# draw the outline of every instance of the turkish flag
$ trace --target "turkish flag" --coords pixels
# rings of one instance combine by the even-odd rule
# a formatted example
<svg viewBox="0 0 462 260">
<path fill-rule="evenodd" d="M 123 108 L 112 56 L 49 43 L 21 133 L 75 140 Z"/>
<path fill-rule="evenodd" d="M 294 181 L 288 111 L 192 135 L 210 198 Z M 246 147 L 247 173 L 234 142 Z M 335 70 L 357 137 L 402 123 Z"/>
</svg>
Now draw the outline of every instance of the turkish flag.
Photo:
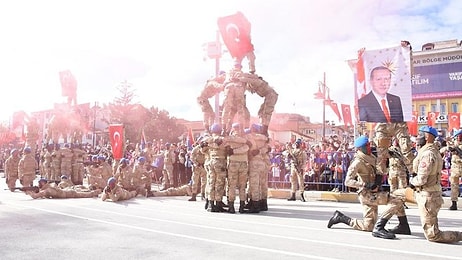
<svg viewBox="0 0 462 260">
<path fill-rule="evenodd" d="M 247 18 L 240 12 L 236 12 L 238 13 L 232 15 L 223 17 L 219 17 L 217 23 L 222 37 L 224 42 L 232 57 L 242 57 L 249 52 L 253 51 L 254 48 L 251 42 L 250 31 L 251 33 L 251 25 Z"/>
<path fill-rule="evenodd" d="M 427 117 L 427 125 L 430 126 L 434 126 L 435 124 L 436 119 L 439 115 L 439 112 L 428 112 Z"/>
<path fill-rule="evenodd" d="M 118 160 L 122 158 L 123 158 L 124 146 L 124 128 L 122 124 L 111 124 L 113 125 L 109 125 L 109 138 L 111 143 L 112 151 L 114 159 Z"/>
<path fill-rule="evenodd" d="M 460 113 L 458 112 L 453 112 L 448 114 L 448 129 L 449 131 L 453 131 L 457 129 L 460 129 Z"/>
<path fill-rule="evenodd" d="M 342 121 L 342 117 L 341 116 L 338 108 L 338 104 L 335 102 L 331 101 L 330 100 L 329 105 L 337 116 L 339 121 Z"/>
<path fill-rule="evenodd" d="M 412 135 L 416 136 L 418 133 L 418 123 L 417 119 L 418 117 L 418 113 L 417 111 L 413 111 L 412 114 L 412 121 L 408 122 L 407 123 L 409 134 Z"/>
<path fill-rule="evenodd" d="M 194 136 L 193 133 L 192 128 L 189 128 L 188 131 L 187 140 L 187 144 L 188 150 L 192 150 L 193 149 L 193 145 L 195 142 Z"/>
<path fill-rule="evenodd" d="M 357 76 L 357 93 L 358 99 L 366 95 L 366 91 L 365 72 L 363 57 L 363 54 L 365 50 L 364 48 L 363 48 L 358 51 L 358 59 L 356 64 Z"/>
<path fill-rule="evenodd" d="M 348 104 L 341 104 L 342 114 L 343 115 L 343 119 L 345 126 L 353 126 L 353 122 L 352 121 L 350 105 Z"/>
</svg>

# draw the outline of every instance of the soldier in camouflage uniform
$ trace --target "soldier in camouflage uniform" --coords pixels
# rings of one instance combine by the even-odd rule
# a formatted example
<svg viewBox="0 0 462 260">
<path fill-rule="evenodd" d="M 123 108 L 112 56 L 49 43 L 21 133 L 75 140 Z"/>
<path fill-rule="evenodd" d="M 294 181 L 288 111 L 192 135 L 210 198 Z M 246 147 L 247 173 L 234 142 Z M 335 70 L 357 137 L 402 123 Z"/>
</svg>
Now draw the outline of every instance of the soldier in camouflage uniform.
<svg viewBox="0 0 462 260">
<path fill-rule="evenodd" d="M 375 129 L 376 135 L 374 140 L 376 144 L 377 148 L 377 168 L 378 174 L 382 175 L 386 175 L 386 163 L 390 156 L 388 150 L 392 143 L 391 142 L 394 136 L 399 144 L 400 152 L 403 157 L 403 160 L 407 168 L 410 173 L 412 172 L 412 163 L 415 156 L 412 150 L 412 144 L 411 142 L 407 124 L 406 122 L 400 122 L 398 123 L 377 123 Z"/>
<path fill-rule="evenodd" d="M 305 202 L 304 193 L 304 172 L 303 170 L 307 160 L 307 154 L 303 148 L 302 150 L 302 140 L 298 138 L 292 147 L 288 146 L 288 155 L 291 160 L 290 171 L 291 171 L 291 175 L 290 179 L 291 183 L 291 192 L 292 190 L 291 197 L 287 200 L 292 201 L 296 201 L 296 195 L 297 188 L 300 192 L 301 201 Z"/>
<path fill-rule="evenodd" d="M 97 197 L 101 190 L 87 191 L 80 191 L 73 189 L 68 188 L 62 189 L 57 187 L 56 183 L 48 183 L 47 184 L 48 180 L 41 178 L 38 183 L 39 189 L 40 189 L 38 193 L 31 191 L 27 191 L 26 194 L 30 195 L 33 199 L 42 198 L 88 198 Z"/>
<path fill-rule="evenodd" d="M 137 196 L 137 192 L 135 191 L 130 191 L 126 190 L 119 185 L 117 185 L 116 180 L 114 177 L 112 177 L 108 179 L 107 184 L 102 193 L 101 197 L 102 201 L 107 201 L 108 199 L 113 202 L 121 201 L 124 200 L 128 200 Z"/>
<path fill-rule="evenodd" d="M 151 173 L 149 169 L 150 165 L 148 165 L 147 166 L 145 156 L 144 158 L 143 156 L 138 158 L 137 163 L 134 165 L 133 170 L 131 183 L 137 192 L 145 196 L 149 193 L 151 192 L 151 186 L 152 182 Z"/>
<path fill-rule="evenodd" d="M 390 186 L 390 193 L 392 193 L 396 190 L 405 188 L 408 186 L 407 179 L 407 169 L 404 163 L 399 146 L 398 140 L 395 139 L 392 146 L 388 149 L 390 156 L 388 160 L 389 161 L 388 182 Z"/>
<path fill-rule="evenodd" d="M 160 190 L 164 190 L 170 187 L 174 187 L 174 164 L 176 161 L 175 148 L 176 150 L 176 144 L 165 143 L 165 147 L 166 145 L 166 149 L 164 152 L 164 163 L 163 176 L 162 180 L 163 188 Z"/>
<path fill-rule="evenodd" d="M 74 156 L 72 151 L 70 148 L 70 144 L 66 143 L 60 150 L 60 155 L 61 163 L 60 167 L 62 176 L 63 175 L 65 175 L 69 178 L 71 178 L 72 174 L 72 165 L 73 161 L 72 161 Z"/>
<path fill-rule="evenodd" d="M 122 158 L 119 163 L 119 165 L 116 170 L 115 173 L 114 177 L 116 180 L 118 185 L 122 186 L 124 189 L 129 190 L 135 190 L 135 189 L 132 185 L 132 181 L 131 183 L 133 173 L 133 169 L 128 159 L 124 158 Z"/>
<path fill-rule="evenodd" d="M 278 93 L 264 80 L 260 76 L 253 74 L 246 73 L 242 73 L 238 79 L 246 83 L 246 90 L 250 91 L 253 95 L 255 93 L 264 99 L 264 100 L 258 112 L 260 122 L 263 126 L 262 133 L 268 136 L 268 128 L 272 115 L 274 111 L 275 105 L 278 99 Z"/>
<path fill-rule="evenodd" d="M 172 196 L 191 196 L 192 194 L 191 184 L 190 186 L 188 183 L 177 188 L 172 187 L 167 189 L 163 191 L 154 191 L 150 193 L 149 197 L 153 197 Z"/>
<path fill-rule="evenodd" d="M 222 135 L 224 136 L 228 135 L 231 128 L 232 123 L 234 119 L 234 115 L 237 114 L 237 121 L 241 126 L 245 126 L 246 122 L 245 117 L 245 112 L 246 108 L 245 103 L 245 84 L 239 80 L 240 74 L 242 74 L 242 70 L 234 68 L 228 73 L 227 78 L 224 84 L 224 95 L 222 117 L 222 126 L 223 130 Z"/>
<path fill-rule="evenodd" d="M 18 172 L 18 167 L 20 159 L 20 154 L 19 150 L 15 149 L 10 150 L 10 155 L 5 162 L 4 170 L 6 179 L 6 183 L 9 189 L 13 192 L 14 192 L 14 188 L 19 177 Z"/>
<path fill-rule="evenodd" d="M 193 148 L 191 152 L 191 160 L 193 164 L 192 169 L 192 197 L 188 201 L 196 201 L 196 194 L 200 193 L 203 200 L 205 197 L 205 191 L 207 180 L 207 174 L 204 166 L 205 164 L 205 155 L 201 151 L 200 141 Z M 200 187 L 198 186 L 200 182 Z"/>
<path fill-rule="evenodd" d="M 222 127 L 216 123 L 212 125 L 210 130 L 211 136 L 206 137 L 200 145 L 201 147 L 201 152 L 210 158 L 206 165 L 207 175 L 207 188 L 208 198 L 206 201 L 207 210 L 213 212 L 220 212 L 225 211 L 220 202 L 221 202 L 225 192 L 225 185 L 227 172 L 226 153 L 226 149 L 223 143 L 223 137 L 219 135 L 222 131 Z"/>
<path fill-rule="evenodd" d="M 246 198 L 246 186 L 248 179 L 248 172 L 249 168 L 248 163 L 248 155 L 249 147 L 247 139 L 243 135 L 243 130 L 239 124 L 237 123 L 232 125 L 232 130 L 229 136 L 226 136 L 224 139 L 227 157 L 227 164 L 228 174 L 227 178 L 228 204 L 229 207 L 228 212 L 234 214 L 235 212 L 234 203 L 236 196 L 236 187 L 239 191 L 240 209 L 244 205 Z"/>
<path fill-rule="evenodd" d="M 457 204 L 459 195 L 460 197 L 459 190 L 459 181 L 462 174 L 462 129 L 458 130 L 458 131 L 454 132 L 453 137 L 454 143 L 440 149 L 440 153 L 443 154 L 447 151 L 451 151 L 451 163 L 450 174 L 451 194 L 451 198 L 452 204 L 448 210 L 457 210 Z"/>
<path fill-rule="evenodd" d="M 209 131 L 210 127 L 214 122 L 215 118 L 215 112 L 210 104 L 209 99 L 213 97 L 222 91 L 223 91 L 223 84 L 226 77 L 226 73 L 224 71 L 220 71 L 218 76 L 207 81 L 205 86 L 197 100 L 203 114 L 203 124 L 206 132 Z"/>
<path fill-rule="evenodd" d="M 87 155 L 85 151 L 79 147 L 82 145 L 75 145 L 72 149 L 73 154 L 72 163 L 72 172 L 71 179 L 73 183 L 77 185 L 81 185 L 83 184 L 84 174 L 84 160 Z"/>
<path fill-rule="evenodd" d="M 61 154 L 58 145 L 57 144 L 53 150 L 52 150 L 51 155 L 50 174 L 50 178 L 47 180 L 50 181 L 59 182 L 61 174 Z"/>
<path fill-rule="evenodd" d="M 356 230 L 365 231 L 372 231 L 372 236 L 387 239 L 391 239 L 395 238 L 395 234 L 410 234 L 409 226 L 407 223 L 407 218 L 405 214 L 403 198 L 397 197 L 390 195 L 387 201 L 386 208 L 380 217 L 378 217 L 378 206 L 377 193 L 382 183 L 382 176 L 376 173 L 376 157 L 372 154 L 369 139 L 365 136 L 361 136 L 355 140 L 354 144 L 357 150 L 354 158 L 349 167 L 345 181 L 346 186 L 358 189 L 358 194 L 359 200 L 363 207 L 363 219 L 353 219 L 345 215 L 339 211 L 336 211 L 328 223 L 327 227 L 330 228 L 335 224 L 342 223 L 352 227 Z M 390 232 L 385 229 L 385 225 L 393 215 L 397 215 L 400 220 L 400 226 L 393 228 L 394 232 Z"/>
<path fill-rule="evenodd" d="M 422 126 L 419 130 L 420 134 L 424 136 L 426 142 L 424 146 L 419 149 L 417 157 L 415 159 L 417 167 L 416 173 L 412 175 L 409 181 L 410 186 L 415 189 L 415 196 L 419 209 L 422 227 L 426 238 L 430 242 L 453 243 L 462 241 L 462 232 L 456 231 L 440 231 L 438 224 L 438 213 L 444 202 L 442 196 L 442 190 L 440 182 L 441 178 L 441 170 L 444 163 L 439 150 L 435 142 L 435 138 L 439 135 L 435 128 L 428 126 Z"/>
<path fill-rule="evenodd" d="M 36 171 L 37 167 L 38 169 L 38 164 L 33 154 L 32 153 L 32 149 L 29 147 L 25 147 L 23 153 L 23 157 L 19 160 L 18 169 L 18 173 L 20 181 L 21 184 L 25 187 L 29 187 L 33 186 L 33 180 L 35 179 Z"/>
<path fill-rule="evenodd" d="M 267 211 L 268 209 L 267 203 L 268 189 L 268 174 L 270 165 L 268 151 L 269 150 L 268 139 L 263 133 L 262 135 L 263 127 L 261 124 L 251 124 L 250 132 L 247 136 L 251 144 L 249 154 L 249 205 L 247 205 L 249 213 L 257 213 L 260 211 Z"/>
</svg>

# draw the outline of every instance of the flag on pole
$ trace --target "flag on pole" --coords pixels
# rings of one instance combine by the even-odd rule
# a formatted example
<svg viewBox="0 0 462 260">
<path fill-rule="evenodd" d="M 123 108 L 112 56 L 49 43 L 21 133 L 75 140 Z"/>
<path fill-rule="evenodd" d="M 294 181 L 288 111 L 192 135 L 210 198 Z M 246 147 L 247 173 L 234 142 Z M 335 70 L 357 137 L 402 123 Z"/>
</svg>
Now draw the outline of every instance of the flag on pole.
<svg viewBox="0 0 462 260">
<path fill-rule="evenodd" d="M 439 116 L 439 112 L 428 112 L 427 117 L 427 125 L 430 126 L 434 126 L 437 118 Z"/>
<path fill-rule="evenodd" d="M 193 145 L 195 142 L 195 141 L 193 133 L 192 128 L 190 128 L 188 129 L 187 140 L 187 144 L 188 150 L 192 150 L 193 149 Z"/>
<path fill-rule="evenodd" d="M 340 112 L 338 108 L 338 105 L 335 101 L 334 103 L 332 99 L 329 103 L 329 105 L 337 116 L 338 117 L 338 121 L 342 121 L 342 118 Z"/>
<path fill-rule="evenodd" d="M 124 148 L 124 128 L 122 124 L 111 124 L 113 125 L 109 125 L 109 137 L 112 149 L 112 151 L 114 159 L 118 160 L 122 158 L 123 158 Z"/>
<path fill-rule="evenodd" d="M 352 121 L 350 105 L 348 104 L 341 104 L 342 113 L 343 117 L 343 119 L 345 126 L 353 126 L 353 122 Z"/>
<path fill-rule="evenodd" d="M 460 123 L 461 123 L 460 118 L 460 113 L 458 112 L 451 112 L 453 113 L 448 113 L 448 129 L 449 131 L 453 131 L 457 130 L 461 128 Z"/>
<path fill-rule="evenodd" d="M 254 48 L 252 44 L 250 35 L 251 31 L 251 25 L 245 16 L 240 12 L 235 13 L 235 14 L 218 18 L 218 27 L 224 42 L 232 57 L 242 57 L 246 54 L 254 50 Z"/>
<path fill-rule="evenodd" d="M 418 117 L 418 113 L 417 111 L 413 111 L 412 116 L 412 120 L 408 122 L 407 123 L 409 134 L 415 136 L 418 134 L 418 123 L 417 119 Z"/>
<path fill-rule="evenodd" d="M 357 92 L 357 97 L 360 98 L 367 94 L 366 90 L 365 73 L 363 57 L 363 54 L 365 50 L 365 48 L 361 48 L 358 52 L 358 60 L 356 65 L 357 79 L 357 87 L 356 94 Z"/>
</svg>

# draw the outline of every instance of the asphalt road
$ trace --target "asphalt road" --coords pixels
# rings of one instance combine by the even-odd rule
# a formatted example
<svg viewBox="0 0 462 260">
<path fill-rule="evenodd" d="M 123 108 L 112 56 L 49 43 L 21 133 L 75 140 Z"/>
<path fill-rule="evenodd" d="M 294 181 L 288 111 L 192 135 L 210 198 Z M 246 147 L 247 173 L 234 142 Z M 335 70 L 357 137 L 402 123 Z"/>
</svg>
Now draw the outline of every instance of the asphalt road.
<svg viewBox="0 0 462 260">
<path fill-rule="evenodd" d="M 455 244 L 439 244 L 426 241 L 422 232 L 416 206 L 411 204 L 407 212 L 413 234 L 409 236 L 399 235 L 395 240 L 386 240 L 375 238 L 368 232 L 356 231 L 341 223 L 328 230 L 326 225 L 333 212 L 338 209 L 353 217 L 361 217 L 361 206 L 357 203 L 347 203 L 324 201 L 290 202 L 283 199 L 269 199 L 269 211 L 256 214 L 245 214 L 213 213 L 204 211 L 204 201 L 188 202 L 188 197 L 165 197 L 145 198 L 141 197 L 118 203 L 104 202 L 97 198 L 87 199 L 32 199 L 21 191 L 11 192 L 5 189 L 4 178 L 0 178 L 0 259 L 266 259 L 453 259 L 462 259 L 462 242 Z M 455 230 L 462 231 L 462 211 L 450 211 L 444 208 L 440 213 L 440 226 L 442 230 Z M 397 224 L 397 219 L 393 218 L 388 228 Z"/>
</svg>

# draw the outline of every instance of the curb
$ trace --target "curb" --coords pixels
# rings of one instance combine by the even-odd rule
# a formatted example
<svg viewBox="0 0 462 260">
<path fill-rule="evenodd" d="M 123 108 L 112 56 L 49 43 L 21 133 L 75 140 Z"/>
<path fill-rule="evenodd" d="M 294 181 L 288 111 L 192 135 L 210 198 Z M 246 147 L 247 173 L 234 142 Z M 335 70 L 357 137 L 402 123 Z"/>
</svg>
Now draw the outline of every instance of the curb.
<svg viewBox="0 0 462 260">
<path fill-rule="evenodd" d="M 341 192 L 321 191 L 304 191 L 304 196 L 306 200 L 330 201 L 339 202 L 355 203 L 359 203 L 358 197 L 357 193 L 353 192 L 345 193 Z M 287 189 L 268 189 L 268 197 L 270 198 L 283 199 L 288 199 L 291 195 L 291 190 Z M 452 203 L 450 197 L 443 197 L 444 202 L 440 210 L 446 210 L 450 207 Z M 459 199 L 457 204 L 460 211 L 462 208 L 462 199 Z M 300 196 L 298 192 L 296 194 L 296 199 L 300 201 Z M 412 203 L 406 202 L 407 205 L 417 205 Z"/>
</svg>

